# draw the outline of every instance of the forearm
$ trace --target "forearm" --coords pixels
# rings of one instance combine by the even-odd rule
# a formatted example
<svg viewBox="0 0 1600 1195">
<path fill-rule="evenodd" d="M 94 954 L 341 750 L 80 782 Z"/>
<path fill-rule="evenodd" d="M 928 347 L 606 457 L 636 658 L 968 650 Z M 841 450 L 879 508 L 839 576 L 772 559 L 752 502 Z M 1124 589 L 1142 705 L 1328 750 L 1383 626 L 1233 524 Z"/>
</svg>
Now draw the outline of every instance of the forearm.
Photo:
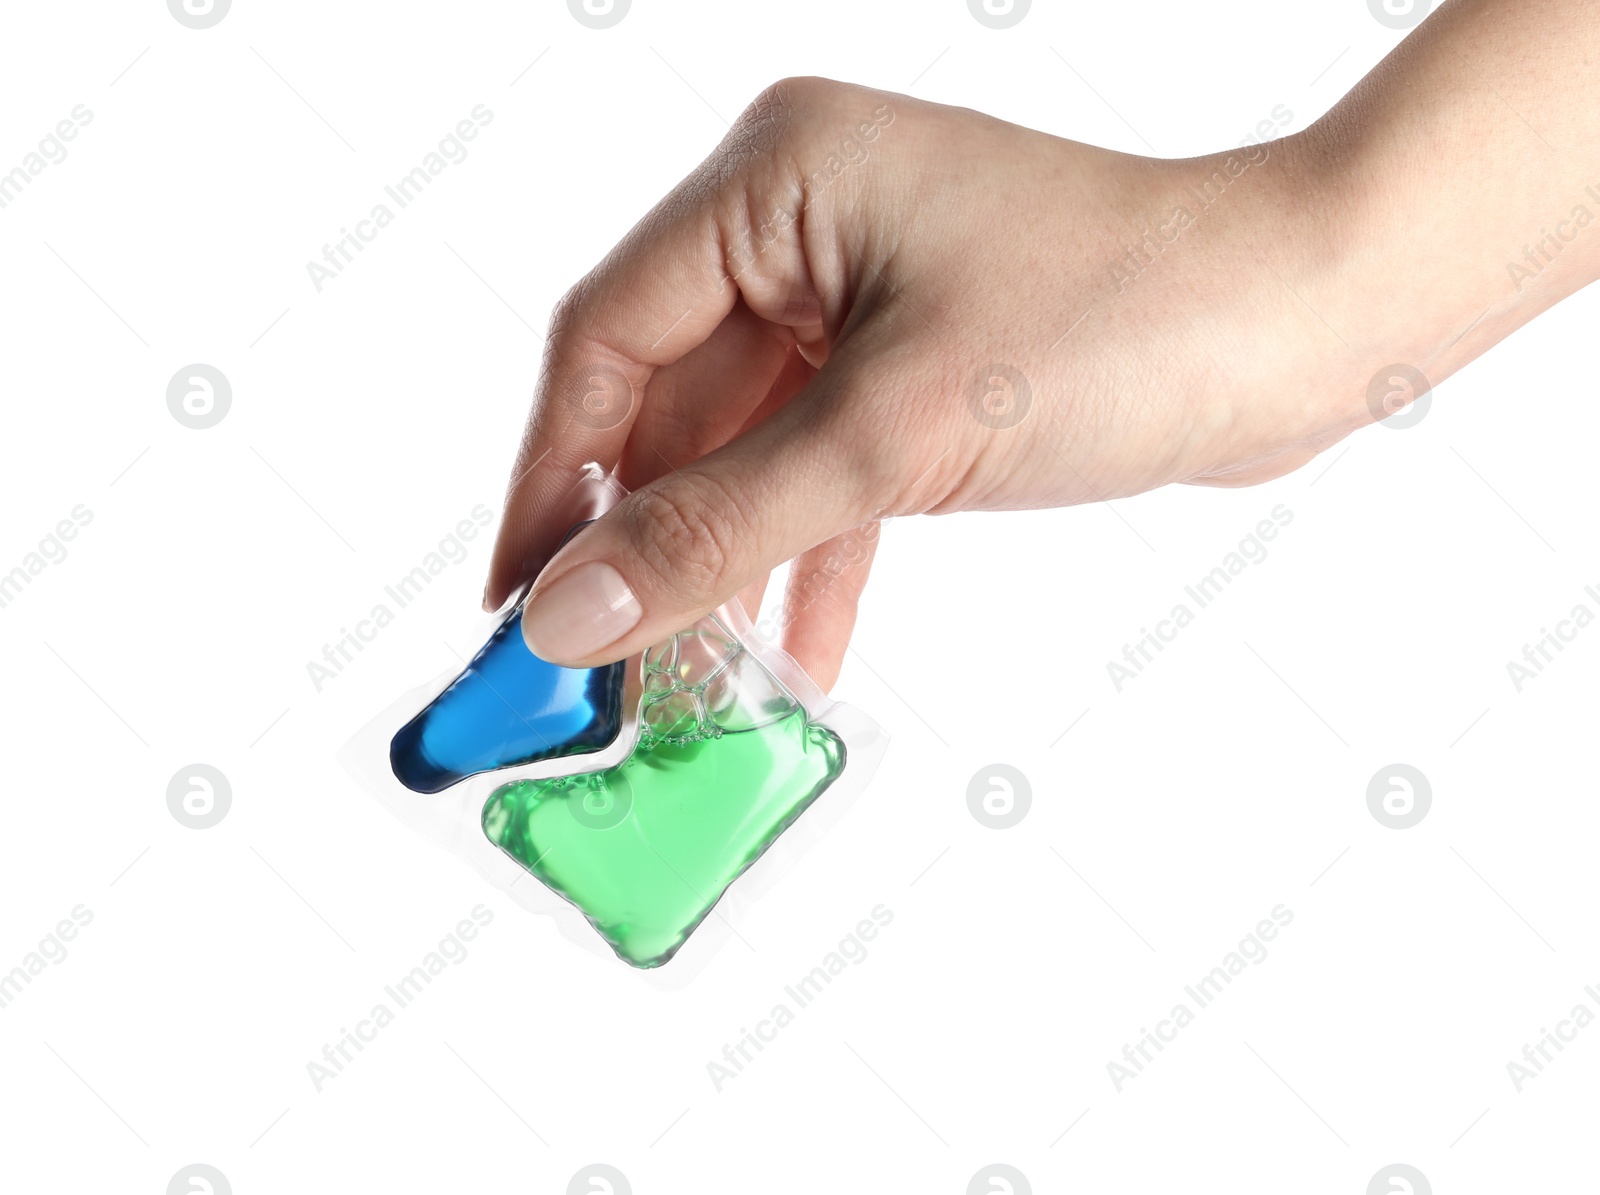
<svg viewBox="0 0 1600 1195">
<path fill-rule="evenodd" d="M 1293 173 L 1316 180 L 1313 193 L 1330 208 L 1312 279 L 1325 288 L 1330 320 L 1355 349 L 1415 363 L 1436 382 L 1557 302 L 1600 276 L 1600 9 L 1590 0 L 1450 0 L 1320 122 L 1285 145 Z"/>
</svg>

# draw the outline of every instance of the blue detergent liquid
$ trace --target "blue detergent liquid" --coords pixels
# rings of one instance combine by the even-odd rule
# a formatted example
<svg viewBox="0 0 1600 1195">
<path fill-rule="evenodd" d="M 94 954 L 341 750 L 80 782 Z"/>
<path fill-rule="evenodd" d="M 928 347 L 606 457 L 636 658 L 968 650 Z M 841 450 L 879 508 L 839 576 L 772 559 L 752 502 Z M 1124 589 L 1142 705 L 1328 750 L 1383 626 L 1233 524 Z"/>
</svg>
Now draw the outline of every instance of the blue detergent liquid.
<svg viewBox="0 0 1600 1195">
<path fill-rule="evenodd" d="M 600 751 L 615 740 L 621 725 L 625 667 L 623 661 L 596 669 L 570 669 L 549 663 L 530 652 L 520 631 L 522 608 L 520 602 L 465 669 L 434 701 L 397 732 L 390 745 L 392 773 L 413 792 L 435 793 L 478 773 L 564 756 Z"/>
</svg>

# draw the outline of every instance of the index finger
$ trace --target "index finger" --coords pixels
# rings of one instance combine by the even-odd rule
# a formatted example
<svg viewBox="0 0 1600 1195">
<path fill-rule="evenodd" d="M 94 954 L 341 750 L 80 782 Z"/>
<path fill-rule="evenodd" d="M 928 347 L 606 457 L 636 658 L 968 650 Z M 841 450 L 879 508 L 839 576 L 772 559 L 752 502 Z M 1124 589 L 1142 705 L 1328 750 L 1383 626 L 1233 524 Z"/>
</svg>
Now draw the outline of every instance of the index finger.
<svg viewBox="0 0 1600 1195">
<path fill-rule="evenodd" d="M 530 415 L 513 469 L 484 596 L 484 609 L 494 610 L 549 557 L 567 529 L 549 523 L 555 507 L 582 466 L 592 460 L 614 469 L 639 411 L 640 400 L 655 368 L 675 361 L 707 339 L 733 306 L 738 291 L 728 283 L 715 232 L 715 215 L 707 203 L 684 204 L 676 191 L 628 234 L 587 277 L 565 296 L 554 312 Z"/>
</svg>

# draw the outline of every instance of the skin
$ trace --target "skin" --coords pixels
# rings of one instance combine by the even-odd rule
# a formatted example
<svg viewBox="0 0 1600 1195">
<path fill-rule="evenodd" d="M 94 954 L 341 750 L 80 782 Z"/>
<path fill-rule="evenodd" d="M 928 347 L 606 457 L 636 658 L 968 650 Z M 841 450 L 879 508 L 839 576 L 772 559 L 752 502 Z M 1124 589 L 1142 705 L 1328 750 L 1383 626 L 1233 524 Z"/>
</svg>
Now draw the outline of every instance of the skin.
<svg viewBox="0 0 1600 1195">
<path fill-rule="evenodd" d="M 576 667 L 613 661 L 655 644 L 736 595 L 755 610 L 771 569 L 792 559 L 782 644 L 825 689 L 836 679 L 877 542 L 877 520 L 914 514 L 1052 507 L 1128 496 L 1174 482 L 1246 486 L 1283 475 L 1418 394 L 1388 380 L 1403 362 L 1436 384 L 1600 273 L 1600 138 L 1596 83 L 1600 17 L 1587 0 L 1449 0 L 1315 126 L 1285 139 L 1180 162 L 1114 153 L 945 106 L 821 79 L 786 79 L 763 92 L 712 154 L 558 304 L 485 591 L 485 608 L 498 609 L 535 571 L 523 632 L 541 656 Z M 579 467 L 595 459 L 635 492 L 537 570 L 564 533 L 556 506 Z M 626 589 L 610 629 L 552 618 L 558 586 L 600 561 Z M 1015 387 L 989 381 L 998 362 L 1021 371 L 1031 399 L 1018 423 Z M 1203 206 L 1191 190 L 1221 172 L 1217 202 Z M 593 378 L 616 378 L 600 408 Z M 1593 228 L 1572 221 L 1579 204 L 1595 215 Z M 1142 267 L 1127 256 L 1143 240 Z"/>
</svg>

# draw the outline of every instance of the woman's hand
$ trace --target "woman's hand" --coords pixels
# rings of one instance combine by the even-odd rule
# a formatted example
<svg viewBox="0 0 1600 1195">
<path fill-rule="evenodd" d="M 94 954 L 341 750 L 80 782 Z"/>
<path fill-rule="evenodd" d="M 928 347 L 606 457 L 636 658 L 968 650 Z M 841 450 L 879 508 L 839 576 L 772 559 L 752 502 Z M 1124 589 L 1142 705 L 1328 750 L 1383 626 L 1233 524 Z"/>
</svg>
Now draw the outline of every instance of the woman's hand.
<svg viewBox="0 0 1600 1195">
<path fill-rule="evenodd" d="M 1460 250 L 1423 273 L 1384 254 L 1407 243 L 1408 211 L 1364 173 L 1416 147 L 1376 118 L 1357 128 L 1374 80 L 1320 125 L 1299 136 L 1180 162 L 1138 158 L 1057 139 L 975 113 L 823 80 L 792 79 L 771 87 L 744 113 L 720 147 L 559 304 L 484 600 L 498 608 L 566 531 L 549 523 L 553 504 L 588 459 L 615 467 L 633 494 L 554 557 L 532 587 L 523 632 L 539 656 L 576 666 L 616 660 L 661 640 L 737 594 L 754 613 L 770 569 L 792 559 L 782 644 L 825 687 L 835 681 L 876 545 L 876 520 L 909 514 L 1044 507 L 1123 497 L 1174 481 L 1243 485 L 1281 475 L 1414 395 L 1389 384 L 1387 367 L 1404 361 L 1436 380 L 1589 277 L 1550 278 L 1531 297 L 1510 293 L 1497 247 Z M 1445 17 L 1483 3 L 1457 0 L 1378 70 L 1421 84 L 1453 31 Z M 1476 219 L 1516 226 L 1521 182 L 1486 193 Z M 1463 97 L 1462 154 L 1507 120 Z"/>
</svg>

